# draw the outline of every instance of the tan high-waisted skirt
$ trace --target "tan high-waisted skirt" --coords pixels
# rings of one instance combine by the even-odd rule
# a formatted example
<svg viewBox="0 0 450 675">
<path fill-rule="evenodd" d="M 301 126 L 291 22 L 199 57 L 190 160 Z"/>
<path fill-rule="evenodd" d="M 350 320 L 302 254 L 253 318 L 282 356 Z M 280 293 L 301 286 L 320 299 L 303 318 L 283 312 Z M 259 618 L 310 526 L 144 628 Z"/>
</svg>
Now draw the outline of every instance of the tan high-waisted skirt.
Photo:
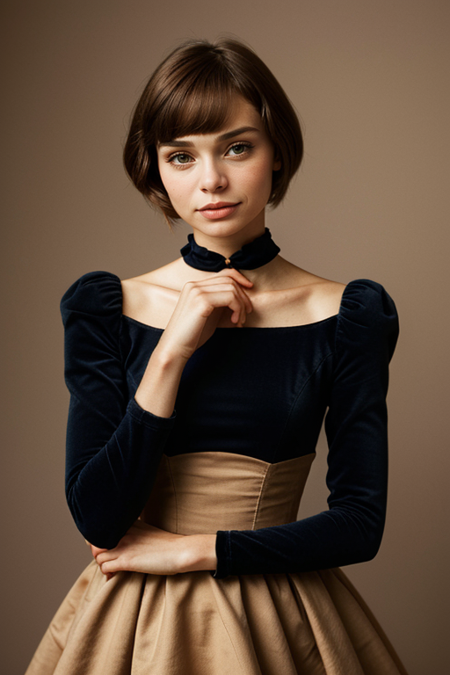
<svg viewBox="0 0 450 675">
<path fill-rule="evenodd" d="M 94 560 L 80 576 L 63 602 L 42 640 L 25 675 L 407 675 L 385 635 L 364 602 L 340 569 L 296 574 L 246 575 L 216 579 L 207 571 L 165 576 L 120 572 L 107 582 Z M 232 453 L 202 452 L 162 458 L 158 478 L 142 517 L 147 522 L 170 531 L 185 534 L 214 533 L 218 530 L 255 529 L 296 520 L 298 507 L 313 455 L 274 464 Z"/>
</svg>

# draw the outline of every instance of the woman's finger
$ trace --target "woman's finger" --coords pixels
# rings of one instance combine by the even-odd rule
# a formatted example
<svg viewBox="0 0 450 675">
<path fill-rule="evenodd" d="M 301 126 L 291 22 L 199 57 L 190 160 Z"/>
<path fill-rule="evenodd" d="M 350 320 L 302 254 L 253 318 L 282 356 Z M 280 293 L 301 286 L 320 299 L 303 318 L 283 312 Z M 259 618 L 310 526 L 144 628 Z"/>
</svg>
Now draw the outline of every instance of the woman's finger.
<svg viewBox="0 0 450 675">
<path fill-rule="evenodd" d="M 246 314 L 252 312 L 252 304 L 250 300 L 246 294 L 239 286 L 232 283 L 223 283 L 221 284 L 217 284 L 211 287 L 204 287 L 201 292 L 209 293 L 210 292 L 228 291 L 236 294 L 236 297 L 240 299 Z"/>
<path fill-rule="evenodd" d="M 97 562 L 100 564 L 107 561 L 117 558 L 119 554 L 117 550 L 118 549 L 111 549 L 103 552 L 99 554 L 96 558 Z"/>
<path fill-rule="evenodd" d="M 246 278 L 244 274 L 237 270 L 233 268 L 227 268 L 215 274 L 218 276 L 229 276 L 233 278 L 240 284 L 250 288 L 253 286 L 253 282 Z"/>
<path fill-rule="evenodd" d="M 220 291 L 210 289 L 212 290 L 203 291 L 199 298 L 200 301 L 203 305 L 201 310 L 204 316 L 210 316 L 215 309 L 227 307 L 232 311 L 231 321 L 236 324 L 240 321 L 243 308 L 242 302 L 237 295 L 234 290 L 224 290 Z M 245 319 L 245 309 L 242 315 Z"/>
<path fill-rule="evenodd" d="M 245 305 L 245 310 L 247 314 L 252 312 L 253 310 L 253 306 L 251 301 L 249 297 L 243 288 L 238 283 L 235 287 L 238 293 Z"/>
<path fill-rule="evenodd" d="M 95 546 L 91 544 L 89 544 L 90 549 L 93 556 L 96 560 L 99 554 L 108 550 L 109 549 L 100 548 Z"/>
<path fill-rule="evenodd" d="M 186 286 L 187 285 L 191 284 L 196 286 L 207 285 L 210 283 L 220 283 L 224 279 L 231 279 L 241 286 L 244 286 L 249 289 L 253 288 L 253 283 L 245 277 L 242 273 L 237 270 L 229 268 L 231 269 L 226 269 L 197 281 L 187 282 Z"/>
<path fill-rule="evenodd" d="M 120 558 L 105 562 L 100 566 L 101 572 L 106 576 L 108 580 L 114 576 L 116 572 L 121 571 L 127 571 L 128 565 L 124 564 L 122 560 Z"/>
<path fill-rule="evenodd" d="M 98 558 L 101 555 L 108 552 L 108 549 L 101 549 L 91 544 L 89 544 L 92 554 L 98 565 L 101 572 L 106 576 L 107 580 L 109 580 L 116 574 L 114 573 L 108 572 L 103 570 Z"/>
<path fill-rule="evenodd" d="M 190 281 L 186 283 L 183 289 L 185 295 L 194 291 L 203 290 L 207 288 L 212 288 L 226 284 L 228 284 L 234 288 L 246 298 L 246 302 L 251 306 L 251 302 L 246 292 L 248 289 L 244 289 L 237 279 L 228 275 L 221 276 L 217 275 L 217 276 L 204 279 L 200 281 Z"/>
</svg>

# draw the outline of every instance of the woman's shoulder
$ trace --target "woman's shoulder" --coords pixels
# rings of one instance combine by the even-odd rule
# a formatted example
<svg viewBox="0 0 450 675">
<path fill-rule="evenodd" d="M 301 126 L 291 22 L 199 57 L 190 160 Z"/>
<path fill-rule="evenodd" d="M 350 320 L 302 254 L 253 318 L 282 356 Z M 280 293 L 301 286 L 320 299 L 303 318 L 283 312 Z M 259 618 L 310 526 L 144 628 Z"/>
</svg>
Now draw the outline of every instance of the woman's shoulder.
<svg viewBox="0 0 450 675">
<path fill-rule="evenodd" d="M 358 323 L 371 323 L 398 316 L 394 301 L 384 287 L 378 282 L 365 278 L 359 278 L 346 283 L 335 281 L 301 270 L 301 275 L 301 282 L 297 289 L 298 293 L 303 294 L 305 302 L 309 305 L 311 312 L 322 318 L 336 316 L 341 320 L 349 320 Z"/>
<path fill-rule="evenodd" d="M 100 317 L 119 317 L 124 315 L 158 328 L 161 323 L 165 326 L 176 303 L 179 293 L 177 285 L 177 276 L 174 271 L 172 263 L 138 276 L 122 280 L 115 274 L 107 271 L 95 271 L 84 274 L 73 283 L 64 294 L 61 301 L 61 312 L 64 322 L 75 313 Z"/>
<path fill-rule="evenodd" d="M 353 280 L 346 285 L 342 295 L 338 317 L 337 343 L 345 350 L 349 349 L 376 353 L 380 352 L 390 359 L 394 351 L 399 333 L 399 323 L 397 310 L 393 300 L 382 284 L 369 279 L 362 278 Z"/>
<path fill-rule="evenodd" d="M 371 324 L 397 319 L 397 311 L 394 301 L 383 285 L 375 281 L 364 278 L 360 278 L 352 281 L 345 285 L 342 295 L 339 314 L 342 319 L 357 321 L 364 324 L 368 323 Z"/>
<path fill-rule="evenodd" d="M 347 286 L 343 283 L 319 276 L 308 272 L 304 272 L 303 283 L 299 288 L 299 292 L 304 295 L 305 303 L 308 308 L 311 315 L 312 322 L 317 322 L 339 314 L 343 295 Z"/>
<path fill-rule="evenodd" d="M 387 364 L 395 349 L 399 332 L 399 324 L 397 311 L 394 301 L 382 284 L 367 278 L 357 278 L 345 284 L 306 273 L 303 279 L 307 305 L 312 319 L 311 323 L 318 323 L 328 318 L 334 318 L 334 349 L 336 353 L 356 363 L 359 356 L 377 361 L 380 357 Z"/>
<path fill-rule="evenodd" d="M 290 288 L 286 296 L 287 300 L 286 310 L 292 312 L 293 323 L 316 324 L 332 317 L 336 317 L 336 328 L 337 342 L 342 345 L 352 343 L 368 346 L 369 342 L 388 340 L 395 344 L 398 333 L 398 317 L 395 303 L 384 287 L 378 282 L 365 278 L 359 278 L 346 283 L 331 280 L 298 268 L 292 268 Z M 284 303 L 278 302 L 279 307 Z"/>
<path fill-rule="evenodd" d="M 64 321 L 72 312 L 95 315 L 102 315 L 121 314 L 122 298 L 121 282 L 118 276 L 112 273 L 104 271 L 94 271 L 83 275 L 74 282 L 70 286 L 61 299 L 61 311 Z"/>
<path fill-rule="evenodd" d="M 122 280 L 122 310 L 124 315 L 145 324 L 158 328 L 165 328 L 169 320 L 177 301 L 184 282 L 177 272 L 178 260 L 139 276 Z"/>
</svg>

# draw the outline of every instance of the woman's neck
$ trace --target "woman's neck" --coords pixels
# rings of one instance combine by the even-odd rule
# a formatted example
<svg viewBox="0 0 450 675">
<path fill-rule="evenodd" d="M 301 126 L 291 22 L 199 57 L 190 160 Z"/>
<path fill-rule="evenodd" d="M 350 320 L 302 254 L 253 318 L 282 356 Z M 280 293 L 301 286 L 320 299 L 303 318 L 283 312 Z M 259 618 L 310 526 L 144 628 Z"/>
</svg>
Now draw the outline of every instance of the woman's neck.
<svg viewBox="0 0 450 675">
<path fill-rule="evenodd" d="M 243 275 L 254 284 L 252 292 L 260 293 L 270 291 L 287 289 L 296 284 L 298 277 L 298 269 L 279 255 L 277 255 L 274 259 L 267 264 L 254 270 L 242 270 Z M 296 277 L 294 282 L 294 272 Z"/>
</svg>

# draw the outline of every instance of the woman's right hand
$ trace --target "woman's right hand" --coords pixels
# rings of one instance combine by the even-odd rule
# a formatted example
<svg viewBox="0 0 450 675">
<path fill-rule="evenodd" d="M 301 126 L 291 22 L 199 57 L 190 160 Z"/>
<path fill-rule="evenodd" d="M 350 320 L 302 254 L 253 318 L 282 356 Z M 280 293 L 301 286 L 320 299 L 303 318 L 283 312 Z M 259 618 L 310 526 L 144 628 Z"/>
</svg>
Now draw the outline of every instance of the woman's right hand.
<svg viewBox="0 0 450 675">
<path fill-rule="evenodd" d="M 248 313 L 252 311 L 252 304 L 246 292 L 254 285 L 243 275 L 235 269 L 226 269 L 200 281 L 188 282 L 184 286 L 170 320 L 150 358 L 142 379 L 135 393 L 135 400 L 141 408 L 161 417 L 170 417 L 173 413 L 180 380 L 185 366 L 192 354 L 212 336 L 224 312 L 228 309 L 231 313 L 231 323 L 238 327 L 244 324 Z"/>
<path fill-rule="evenodd" d="M 246 292 L 254 285 L 245 276 L 235 269 L 226 269 L 203 280 L 188 282 L 184 286 L 171 318 L 158 344 L 158 349 L 168 354 L 188 360 L 192 354 L 212 336 L 222 316 L 224 310 L 229 309 L 231 313 L 231 322 L 237 327 L 242 327 L 246 320 L 246 315 L 252 311 L 252 303 Z"/>
</svg>

